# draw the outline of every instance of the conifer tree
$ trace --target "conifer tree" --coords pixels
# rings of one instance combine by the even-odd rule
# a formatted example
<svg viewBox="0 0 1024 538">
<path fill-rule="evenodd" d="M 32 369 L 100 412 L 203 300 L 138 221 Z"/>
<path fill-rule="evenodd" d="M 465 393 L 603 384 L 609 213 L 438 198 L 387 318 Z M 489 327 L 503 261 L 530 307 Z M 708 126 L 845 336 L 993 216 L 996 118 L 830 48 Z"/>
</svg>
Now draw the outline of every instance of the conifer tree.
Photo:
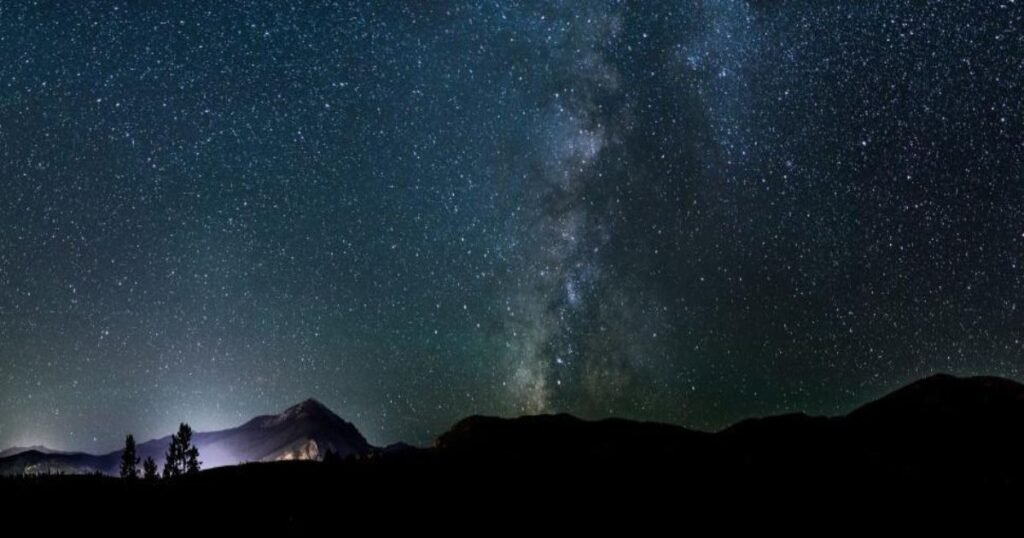
<svg viewBox="0 0 1024 538">
<path fill-rule="evenodd" d="M 133 435 L 129 434 L 126 439 L 125 446 L 121 456 L 120 477 L 129 480 L 134 480 L 138 478 L 138 471 L 137 466 L 139 462 L 136 452 L 136 444 Z"/>
<path fill-rule="evenodd" d="M 191 441 L 193 433 L 189 425 L 181 422 L 178 432 L 171 437 L 171 443 L 166 454 L 166 460 L 163 472 L 165 478 L 175 477 L 186 473 L 191 474 L 198 473 L 202 462 L 198 460 L 199 455 L 198 448 L 192 445 Z"/>
<path fill-rule="evenodd" d="M 182 469 L 184 473 L 191 474 L 198 473 L 201 465 L 198 448 L 191 443 L 193 431 L 188 424 L 183 423 L 180 427 L 178 435 L 182 457 Z"/>
<path fill-rule="evenodd" d="M 155 481 L 158 477 L 157 470 L 157 465 L 151 457 L 147 457 L 143 463 L 143 479 L 149 482 Z"/>
</svg>

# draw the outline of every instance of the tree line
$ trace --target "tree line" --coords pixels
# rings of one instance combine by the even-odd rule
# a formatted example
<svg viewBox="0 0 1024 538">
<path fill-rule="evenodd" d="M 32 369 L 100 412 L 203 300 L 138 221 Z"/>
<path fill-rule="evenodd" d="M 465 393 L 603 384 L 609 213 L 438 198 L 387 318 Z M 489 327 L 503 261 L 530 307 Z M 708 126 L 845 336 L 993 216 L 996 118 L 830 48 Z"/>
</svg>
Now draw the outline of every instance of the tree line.
<svg viewBox="0 0 1024 538">
<path fill-rule="evenodd" d="M 195 474 L 199 472 L 201 464 L 198 448 L 192 444 L 192 428 L 186 423 L 181 423 L 178 432 L 171 435 L 171 442 L 165 455 L 165 460 L 162 473 L 163 478 L 171 478 L 188 474 Z M 139 480 L 139 471 L 138 466 L 140 459 L 137 454 L 136 444 L 133 435 L 129 434 L 126 439 L 125 446 L 121 456 L 120 477 L 127 480 Z M 147 457 L 142 466 L 142 479 L 149 481 L 155 481 L 158 477 L 158 467 L 152 457 Z"/>
</svg>

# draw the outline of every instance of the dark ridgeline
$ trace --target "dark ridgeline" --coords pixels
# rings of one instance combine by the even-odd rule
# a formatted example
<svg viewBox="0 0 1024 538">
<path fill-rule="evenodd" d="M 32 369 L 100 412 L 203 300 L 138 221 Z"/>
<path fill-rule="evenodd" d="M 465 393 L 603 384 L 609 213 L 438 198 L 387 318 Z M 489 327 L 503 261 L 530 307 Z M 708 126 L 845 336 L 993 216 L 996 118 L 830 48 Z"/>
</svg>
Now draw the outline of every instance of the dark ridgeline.
<svg viewBox="0 0 1024 538">
<path fill-rule="evenodd" d="M 717 433 L 698 432 L 677 426 L 616 419 L 588 421 L 564 414 L 507 419 L 477 416 L 466 418 L 437 439 L 434 447 L 423 449 L 400 444 L 354 456 L 326 450 L 317 457 L 324 462 L 290 461 L 232 466 L 190 473 L 190 444 L 191 432 L 183 425 L 168 453 L 182 478 L 144 486 L 94 477 L 6 478 L 0 486 L 20 488 L 22 495 L 66 493 L 82 497 L 144 493 L 143 498 L 188 494 L 213 505 L 229 498 L 243 506 L 274 507 L 269 517 L 331 514 L 335 507 L 386 502 L 393 507 L 411 504 L 435 506 L 453 498 L 492 506 L 529 498 L 534 502 L 598 501 L 626 503 L 719 496 L 776 501 L 794 496 L 827 500 L 837 495 L 934 495 L 940 492 L 1008 492 L 1024 486 L 1024 385 L 993 377 L 958 378 L 939 374 L 910 385 L 840 417 L 813 417 L 797 414 L 746 420 Z M 147 479 L 155 475 L 155 464 L 148 458 L 144 467 Z M 40 457 L 42 453 L 29 451 L 3 459 Z M 275 422 L 272 417 L 261 417 L 259 423 Z"/>
<path fill-rule="evenodd" d="M 507 419 L 474 416 L 463 420 L 439 438 L 434 451 L 438 459 L 459 467 L 485 466 L 530 475 L 536 470 L 587 473 L 599 468 L 602 475 L 668 477 L 712 488 L 722 484 L 828 489 L 845 488 L 870 490 L 881 486 L 901 488 L 964 487 L 995 488 L 1024 484 L 1024 385 L 996 377 L 959 378 L 947 375 L 935 375 L 907 386 L 841 417 L 816 417 L 795 414 L 745 420 L 715 434 L 698 432 L 675 426 L 611 419 L 589 422 L 565 414 Z"/>
</svg>

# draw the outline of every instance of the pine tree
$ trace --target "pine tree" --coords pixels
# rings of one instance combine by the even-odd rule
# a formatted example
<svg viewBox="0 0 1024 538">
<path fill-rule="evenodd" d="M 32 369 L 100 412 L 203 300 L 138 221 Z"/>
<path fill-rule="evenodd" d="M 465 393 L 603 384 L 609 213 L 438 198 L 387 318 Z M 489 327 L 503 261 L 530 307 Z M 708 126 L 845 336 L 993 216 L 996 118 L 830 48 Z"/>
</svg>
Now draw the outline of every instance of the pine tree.
<svg viewBox="0 0 1024 538">
<path fill-rule="evenodd" d="M 138 478 L 138 471 L 137 466 L 139 462 L 136 452 L 136 444 L 133 437 L 130 433 L 126 438 L 125 447 L 121 456 L 121 460 L 120 475 L 122 479 L 134 480 Z"/>
<path fill-rule="evenodd" d="M 171 436 L 171 443 L 166 454 L 166 460 L 163 472 L 165 478 L 175 477 L 186 473 L 191 474 L 198 473 L 202 462 L 198 460 L 199 455 L 198 448 L 192 445 L 191 440 L 193 432 L 189 425 L 181 422 L 178 433 Z"/>
<path fill-rule="evenodd" d="M 145 481 L 151 482 L 157 480 L 158 477 L 157 472 L 157 465 L 151 457 L 147 457 L 143 463 L 143 477 Z"/>
<path fill-rule="evenodd" d="M 175 477 L 181 475 L 181 467 L 179 466 L 180 456 L 180 446 L 177 434 L 172 434 L 171 438 L 171 442 L 165 455 L 165 463 L 163 469 L 163 476 L 165 479 Z"/>
<path fill-rule="evenodd" d="M 202 462 L 198 458 L 199 454 L 198 449 L 194 445 L 187 449 L 185 459 L 185 472 L 188 474 L 193 474 L 198 473 Z"/>
</svg>

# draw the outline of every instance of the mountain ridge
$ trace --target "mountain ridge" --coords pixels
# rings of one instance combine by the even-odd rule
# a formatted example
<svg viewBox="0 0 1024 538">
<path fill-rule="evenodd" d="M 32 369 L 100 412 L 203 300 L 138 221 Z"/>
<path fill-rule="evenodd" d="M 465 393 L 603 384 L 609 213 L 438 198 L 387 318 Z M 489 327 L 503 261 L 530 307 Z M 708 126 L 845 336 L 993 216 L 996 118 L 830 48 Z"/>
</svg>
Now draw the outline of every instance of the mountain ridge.
<svg viewBox="0 0 1024 538">
<path fill-rule="evenodd" d="M 365 454 L 374 449 L 354 426 L 335 414 L 317 400 L 310 398 L 287 408 L 279 414 L 256 417 L 239 426 L 227 429 L 193 433 L 193 444 L 199 448 L 203 469 L 248 462 L 299 459 L 323 459 L 329 451 L 341 457 Z M 79 452 L 60 452 L 39 446 L 29 450 L 15 451 L 6 457 L 0 457 L 0 475 L 20 474 L 59 473 L 79 474 L 97 472 L 113 475 L 118 474 L 121 450 L 98 454 Z M 141 461 L 150 456 L 161 468 L 171 435 L 137 443 L 136 451 Z"/>
<path fill-rule="evenodd" d="M 863 481 L 891 476 L 934 479 L 926 469 L 943 469 L 943 476 L 974 484 L 1001 480 L 1006 472 L 1018 473 L 1024 483 L 1024 465 L 1013 463 L 1024 448 L 1024 384 L 992 376 L 956 377 L 942 374 L 915 381 L 839 416 L 825 417 L 795 413 L 745 419 L 717 432 L 704 432 L 677 425 L 612 418 L 588 421 L 565 413 L 507 418 L 473 415 L 458 421 L 427 450 L 399 444 L 382 449 L 371 447 L 353 426 L 314 399 L 305 400 L 275 415 L 258 416 L 233 429 L 194 434 L 205 468 L 241 463 L 299 459 L 323 460 L 329 450 L 344 459 L 348 455 L 374 455 L 363 460 L 376 466 L 401 461 L 530 469 L 622 469 L 627 466 L 687 473 L 696 477 L 764 477 L 782 481 L 795 474 L 813 482 L 829 477 Z M 47 454 L 30 450 L 0 460 L 0 475 L 11 468 L 44 473 L 49 463 L 59 468 L 99 469 L 108 473 L 116 472 L 120 450 L 105 455 Z M 168 437 L 139 444 L 139 455 L 161 462 Z"/>
</svg>

